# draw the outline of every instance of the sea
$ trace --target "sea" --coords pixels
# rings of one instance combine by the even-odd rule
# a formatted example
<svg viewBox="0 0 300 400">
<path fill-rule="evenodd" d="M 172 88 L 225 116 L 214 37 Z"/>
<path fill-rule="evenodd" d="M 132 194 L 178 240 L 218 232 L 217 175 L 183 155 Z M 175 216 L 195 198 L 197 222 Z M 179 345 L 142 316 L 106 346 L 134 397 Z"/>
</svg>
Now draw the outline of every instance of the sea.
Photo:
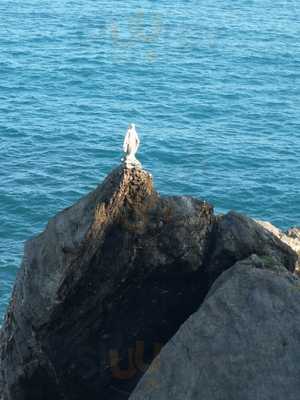
<svg viewBox="0 0 300 400">
<path fill-rule="evenodd" d="M 123 138 L 129 123 L 135 123 L 141 140 L 138 156 L 144 167 L 153 174 L 156 189 L 163 195 L 191 195 L 211 202 L 218 214 L 233 209 L 258 219 L 268 220 L 283 230 L 300 223 L 300 2 L 292 0 L 172 0 L 101 0 L 1 0 L 0 5 L 0 299 L 0 317 L 4 315 L 22 257 L 24 242 L 44 229 L 49 218 L 75 202 L 98 185 L 113 168 L 121 162 Z"/>
</svg>

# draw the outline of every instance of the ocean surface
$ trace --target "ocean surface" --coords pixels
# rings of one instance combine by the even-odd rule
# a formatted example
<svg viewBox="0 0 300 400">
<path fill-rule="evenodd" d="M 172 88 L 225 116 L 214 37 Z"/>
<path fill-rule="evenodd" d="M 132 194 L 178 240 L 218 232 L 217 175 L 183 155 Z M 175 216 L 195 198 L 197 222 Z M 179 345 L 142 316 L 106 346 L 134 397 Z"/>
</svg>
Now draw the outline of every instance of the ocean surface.
<svg viewBox="0 0 300 400">
<path fill-rule="evenodd" d="M 123 138 L 129 122 L 135 122 L 141 138 L 140 161 L 154 176 L 156 188 L 163 194 L 184 194 L 196 196 L 212 203 L 218 213 L 234 209 L 256 218 L 268 220 L 284 229 L 300 223 L 300 2 L 291 0 L 216 0 L 212 1 L 190 0 L 123 1 L 109 0 L 1 0 L 0 6 L 0 314 L 4 313 L 21 259 L 25 240 L 43 230 L 49 218 L 94 188 L 120 160 Z"/>
</svg>

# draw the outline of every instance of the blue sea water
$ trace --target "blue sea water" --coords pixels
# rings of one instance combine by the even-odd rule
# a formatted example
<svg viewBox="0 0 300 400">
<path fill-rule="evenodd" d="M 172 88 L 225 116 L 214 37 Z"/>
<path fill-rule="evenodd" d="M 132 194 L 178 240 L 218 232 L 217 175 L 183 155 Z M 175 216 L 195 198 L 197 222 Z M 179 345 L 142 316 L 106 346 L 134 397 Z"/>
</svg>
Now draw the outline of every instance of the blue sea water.
<svg viewBox="0 0 300 400">
<path fill-rule="evenodd" d="M 122 140 L 129 122 L 136 122 L 142 143 L 139 157 L 144 167 L 153 173 L 157 189 L 164 194 L 189 194 L 211 201 L 219 213 L 233 208 L 254 217 L 268 220 L 282 228 L 300 224 L 300 2 L 291 0 L 216 0 L 212 1 L 192 0 L 126 0 L 1 0 L 0 5 L 0 231 L 0 316 L 4 313 L 23 251 L 24 241 L 44 228 L 48 219 L 61 209 L 70 205 L 97 185 L 120 160 Z"/>
</svg>

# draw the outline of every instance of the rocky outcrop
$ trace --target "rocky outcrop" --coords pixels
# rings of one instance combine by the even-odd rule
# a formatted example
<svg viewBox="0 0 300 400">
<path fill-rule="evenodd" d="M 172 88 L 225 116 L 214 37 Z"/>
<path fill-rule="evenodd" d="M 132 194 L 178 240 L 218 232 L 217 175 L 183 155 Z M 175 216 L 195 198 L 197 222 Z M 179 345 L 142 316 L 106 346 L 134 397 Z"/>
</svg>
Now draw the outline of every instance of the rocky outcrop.
<svg viewBox="0 0 300 400">
<path fill-rule="evenodd" d="M 266 221 L 255 221 L 259 224 L 289 246 L 296 252 L 298 256 L 298 260 L 296 266 L 296 272 L 299 276 L 300 274 L 300 228 L 294 227 L 289 229 L 285 232 L 279 229 L 270 223 Z"/>
<path fill-rule="evenodd" d="M 188 197 L 159 197 L 153 187 L 151 176 L 143 170 L 116 168 L 96 190 L 52 219 L 43 233 L 26 243 L 23 261 L 2 332 L 1 365 L 2 380 L 1 385 L 2 399 L 44 399 L 109 399 L 126 398 L 147 367 L 147 362 L 176 331 L 182 322 L 199 306 L 205 293 L 203 266 L 212 227 L 213 213 L 212 207 L 205 202 Z M 133 366 L 132 351 L 137 348 L 138 366 Z"/>
<path fill-rule="evenodd" d="M 235 263 L 255 253 L 292 271 L 295 265 L 296 255 L 290 247 L 250 219 L 234 212 L 221 217 L 214 217 L 212 206 L 206 202 L 185 196 L 161 197 L 154 189 L 151 175 L 139 168 L 129 169 L 119 166 L 91 193 L 50 220 L 44 232 L 26 243 L 24 256 L 1 333 L 0 362 L 0 400 L 95 400 L 112 400 L 127 399 L 129 395 L 163 345 L 168 342 L 190 315 L 197 311 L 215 279 Z"/>
<path fill-rule="evenodd" d="M 233 400 L 276 399 L 297 400 L 300 389 L 300 280 L 288 271 L 278 262 L 268 256 L 259 257 L 254 255 L 243 261 L 239 262 L 220 276 L 211 289 L 200 309 L 187 320 L 172 339 L 162 350 L 138 385 L 129 400 Z"/>
</svg>

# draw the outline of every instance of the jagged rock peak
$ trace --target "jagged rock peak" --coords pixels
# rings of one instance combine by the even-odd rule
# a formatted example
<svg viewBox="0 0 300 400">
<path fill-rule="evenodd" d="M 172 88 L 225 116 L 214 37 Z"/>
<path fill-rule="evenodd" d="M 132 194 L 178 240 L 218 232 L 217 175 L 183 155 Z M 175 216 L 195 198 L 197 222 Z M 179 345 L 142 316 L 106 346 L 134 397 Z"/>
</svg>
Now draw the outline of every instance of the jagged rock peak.
<svg viewBox="0 0 300 400">
<path fill-rule="evenodd" d="M 91 232 L 94 233 L 103 228 L 105 224 L 117 217 L 120 213 L 129 208 L 142 209 L 149 205 L 150 200 L 154 201 L 157 197 L 157 194 L 154 188 L 152 175 L 146 171 L 140 168 L 128 168 L 124 165 L 120 165 L 109 174 L 104 181 L 91 195 L 91 204 L 93 207 L 93 218 L 94 222 L 92 226 Z"/>
<path fill-rule="evenodd" d="M 120 165 L 113 170 L 106 178 L 103 183 L 99 188 L 100 191 L 101 189 L 103 201 L 107 195 L 107 200 L 111 203 L 117 199 L 123 201 L 126 197 L 130 199 L 133 195 L 135 200 L 138 192 L 139 194 L 137 198 L 144 198 L 151 195 L 155 194 L 155 191 L 153 185 L 152 175 L 143 169 L 139 168 L 128 168 L 124 165 Z"/>
</svg>

